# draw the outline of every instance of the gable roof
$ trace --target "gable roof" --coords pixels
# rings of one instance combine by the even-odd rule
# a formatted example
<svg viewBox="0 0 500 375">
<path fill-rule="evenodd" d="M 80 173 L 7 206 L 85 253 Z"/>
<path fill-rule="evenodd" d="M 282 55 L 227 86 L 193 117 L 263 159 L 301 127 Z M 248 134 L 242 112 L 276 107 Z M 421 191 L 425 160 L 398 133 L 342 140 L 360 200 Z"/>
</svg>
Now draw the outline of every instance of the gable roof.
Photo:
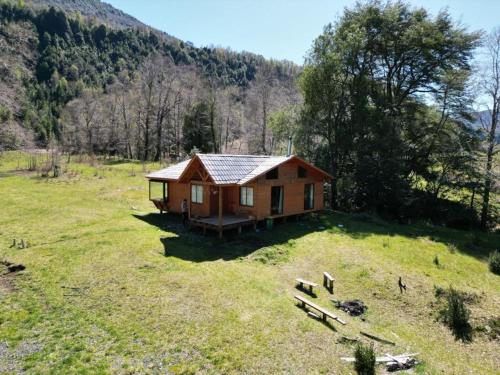
<svg viewBox="0 0 500 375">
<path fill-rule="evenodd" d="M 146 178 L 153 179 L 178 180 L 182 178 L 192 162 L 199 160 L 210 176 L 215 184 L 234 184 L 243 185 L 284 163 L 292 159 L 296 159 L 316 170 L 325 176 L 331 178 L 329 174 L 295 156 L 242 155 L 218 154 L 196 154 L 191 160 L 187 160 L 170 167 L 147 175 Z"/>
</svg>

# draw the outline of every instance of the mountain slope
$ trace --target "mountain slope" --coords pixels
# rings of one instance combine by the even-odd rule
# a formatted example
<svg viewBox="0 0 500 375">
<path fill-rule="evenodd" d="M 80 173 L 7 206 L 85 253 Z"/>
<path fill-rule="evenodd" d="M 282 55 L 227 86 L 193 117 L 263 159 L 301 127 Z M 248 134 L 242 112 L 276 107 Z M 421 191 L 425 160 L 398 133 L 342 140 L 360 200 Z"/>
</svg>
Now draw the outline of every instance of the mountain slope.
<svg viewBox="0 0 500 375">
<path fill-rule="evenodd" d="M 0 0 L 0 45 L 13 45 L 12 40 L 23 35 L 24 30 L 31 30 L 30 42 L 18 45 L 19 51 L 12 47 L 4 49 L 0 52 L 1 61 L 10 61 L 4 65 L 12 67 L 10 76 L 18 77 L 13 87 L 0 94 L 0 102 L 9 112 L 14 114 L 13 121 L 27 129 L 35 132 L 38 145 L 44 147 L 53 140 L 60 142 L 64 137 L 65 124 L 60 117 L 67 103 L 78 98 L 87 90 L 101 91 L 106 95 L 117 82 L 133 81 L 136 85 L 141 82 L 144 64 L 154 56 L 160 56 L 161 65 L 159 69 L 174 75 L 174 79 L 193 74 L 197 89 L 184 98 L 181 118 L 194 102 L 213 97 L 217 92 L 231 89 L 230 105 L 216 108 L 220 118 L 212 117 L 221 123 L 217 125 L 222 132 L 222 112 L 228 110 L 229 106 L 238 107 L 240 119 L 231 122 L 226 115 L 225 122 L 225 143 L 228 144 L 230 130 L 237 136 L 248 136 L 249 140 L 254 137 L 241 129 L 250 126 L 261 126 L 262 142 L 275 143 L 270 134 L 266 135 L 267 117 L 274 110 L 286 105 L 296 94 L 295 81 L 300 68 L 289 62 L 269 61 L 258 55 L 246 52 L 240 53 L 220 48 L 196 47 L 144 25 L 133 18 L 105 3 L 93 0 L 34 0 L 26 5 L 4 0 Z M 266 103 L 261 103 L 261 116 L 255 106 L 256 98 L 252 109 L 248 95 L 264 95 Z M 15 148 L 19 143 L 7 145 L 0 144 L 0 148 Z M 89 18 L 91 22 L 85 21 L 79 14 Z M 174 64 L 176 69 L 168 69 L 169 64 Z M 217 135 L 222 141 L 222 133 Z M 177 143 L 182 136 L 177 135 Z M 267 148 L 262 143 L 261 150 Z"/>
<path fill-rule="evenodd" d="M 53 6 L 69 13 L 78 13 L 90 19 L 94 19 L 111 27 L 126 28 L 146 28 L 147 26 L 135 18 L 129 15 L 107 3 L 97 0 L 31 0 L 28 2 L 36 7 L 42 7 Z"/>
</svg>

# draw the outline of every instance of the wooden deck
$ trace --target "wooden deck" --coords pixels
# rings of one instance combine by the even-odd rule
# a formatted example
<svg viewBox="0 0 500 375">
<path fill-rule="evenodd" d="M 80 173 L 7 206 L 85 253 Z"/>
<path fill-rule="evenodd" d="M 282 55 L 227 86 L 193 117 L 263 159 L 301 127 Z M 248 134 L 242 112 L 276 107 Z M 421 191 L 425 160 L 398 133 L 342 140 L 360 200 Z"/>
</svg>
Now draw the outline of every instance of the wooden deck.
<svg viewBox="0 0 500 375">
<path fill-rule="evenodd" d="M 248 217 L 244 217 L 233 215 L 226 215 L 228 214 L 222 216 L 222 226 L 219 226 L 219 220 L 218 216 L 212 216 L 204 218 L 190 218 L 190 226 L 195 226 L 203 228 L 203 234 L 205 234 L 207 229 L 211 230 L 215 230 L 219 232 L 219 237 L 222 237 L 222 231 L 229 229 L 238 228 L 238 232 L 241 233 L 242 227 L 253 225 L 255 229 L 257 223 L 256 219 L 249 219 Z"/>
</svg>

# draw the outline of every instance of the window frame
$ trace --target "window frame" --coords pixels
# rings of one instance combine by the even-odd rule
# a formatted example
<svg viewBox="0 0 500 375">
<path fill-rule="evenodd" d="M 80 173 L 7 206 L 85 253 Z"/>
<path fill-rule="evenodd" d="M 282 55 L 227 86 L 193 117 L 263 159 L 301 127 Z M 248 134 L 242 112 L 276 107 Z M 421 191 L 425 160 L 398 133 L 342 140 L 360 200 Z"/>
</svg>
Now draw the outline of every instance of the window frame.
<svg viewBox="0 0 500 375">
<path fill-rule="evenodd" d="M 161 199 L 164 201 L 168 201 L 168 181 L 150 180 L 149 181 L 149 200 L 154 200 Z M 156 197 L 152 196 L 152 183 L 155 184 L 162 184 L 162 197 Z"/>
<path fill-rule="evenodd" d="M 191 187 L 191 203 L 199 204 L 203 204 L 203 198 L 204 190 L 203 188 L 204 186 L 200 184 L 192 184 Z M 201 191 L 201 194 L 198 193 Z M 200 198 L 199 200 L 197 199 Z M 194 187 L 194 191 L 193 190 Z"/>
<path fill-rule="evenodd" d="M 314 200 L 315 190 L 315 184 L 313 183 L 308 183 L 304 184 L 304 209 L 305 211 L 314 209 L 315 199 Z M 307 194 L 309 192 L 310 196 Z"/>
<path fill-rule="evenodd" d="M 249 186 L 241 186 L 240 189 L 240 201 L 239 199 L 240 206 L 249 207 L 254 207 L 254 188 Z M 249 197 L 248 191 L 251 191 L 251 204 L 248 204 L 248 195 Z M 245 203 L 243 199 L 243 198 L 245 198 Z"/>
</svg>

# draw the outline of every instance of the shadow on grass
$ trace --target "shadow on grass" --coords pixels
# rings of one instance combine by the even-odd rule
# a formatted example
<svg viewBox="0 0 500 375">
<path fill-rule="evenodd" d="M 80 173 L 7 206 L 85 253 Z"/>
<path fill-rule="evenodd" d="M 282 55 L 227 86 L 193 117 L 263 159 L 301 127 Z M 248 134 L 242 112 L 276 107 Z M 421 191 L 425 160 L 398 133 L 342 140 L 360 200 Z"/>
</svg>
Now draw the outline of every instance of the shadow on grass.
<svg viewBox="0 0 500 375">
<path fill-rule="evenodd" d="M 490 253 L 495 250 L 500 242 L 500 234 L 475 231 L 460 230 L 443 227 L 421 224 L 404 225 L 385 221 L 381 219 L 363 214 L 357 215 L 335 212 L 323 215 L 322 220 L 325 226 L 332 232 L 336 231 L 347 235 L 355 239 L 363 239 L 373 235 L 392 236 L 401 236 L 414 239 L 420 238 L 442 243 L 446 245 L 451 253 L 455 251 L 469 255 L 483 261 L 487 260 Z M 414 251 L 418 251 L 417 247 Z"/>
<path fill-rule="evenodd" d="M 309 318 L 314 320 L 322 324 L 326 327 L 334 331 L 335 332 L 337 332 L 337 329 L 330 320 L 323 320 L 317 313 L 306 308 L 303 308 L 300 304 L 296 304 L 295 306 L 302 311 L 306 313 Z M 315 315 L 313 315 L 309 314 L 310 312 Z"/>
<path fill-rule="evenodd" d="M 199 262 L 219 260 L 231 260 L 246 256 L 260 249 L 286 244 L 290 241 L 311 233 L 325 230 L 331 233 L 342 233 L 356 239 L 363 239 L 373 235 L 390 236 L 401 236 L 413 239 L 423 238 L 445 244 L 451 252 L 460 252 L 477 258 L 483 261 L 487 260 L 490 252 L 494 251 L 500 242 L 500 235 L 496 233 L 486 233 L 474 231 L 465 231 L 421 224 L 415 225 L 403 225 L 388 222 L 365 215 L 355 215 L 336 212 L 329 212 L 317 217 L 307 217 L 298 222 L 289 221 L 285 224 L 277 223 L 273 230 L 265 230 L 260 224 L 257 233 L 249 227 L 243 229 L 243 233 L 239 236 L 236 229 L 224 232 L 224 238 L 219 241 L 216 232 L 208 231 L 206 236 L 201 235 L 201 229 L 195 228 L 189 231 L 182 226 L 180 215 L 152 213 L 144 215 L 133 215 L 138 219 L 175 235 L 161 239 L 166 256 L 171 256 L 190 261 Z"/>
<path fill-rule="evenodd" d="M 297 285 L 296 284 L 295 289 L 311 297 L 312 298 L 316 298 L 318 297 L 316 293 L 313 291 L 311 291 L 307 288 L 299 286 L 301 285 Z"/>
<path fill-rule="evenodd" d="M 250 227 L 243 228 L 242 233 L 238 234 L 237 229 L 224 231 L 224 238 L 219 240 L 217 232 L 209 231 L 203 236 L 200 228 L 187 229 L 182 226 L 180 215 L 152 213 L 144 215 L 132 215 L 136 218 L 167 232 L 173 233 L 174 236 L 163 237 L 160 239 L 164 247 L 165 255 L 195 262 L 200 262 L 220 260 L 231 260 L 247 256 L 262 248 L 277 246 L 310 233 L 320 230 L 318 221 L 306 220 L 296 223 L 290 222 L 286 224 L 277 223 L 273 230 L 265 230 L 260 224 L 256 232 Z"/>
</svg>

